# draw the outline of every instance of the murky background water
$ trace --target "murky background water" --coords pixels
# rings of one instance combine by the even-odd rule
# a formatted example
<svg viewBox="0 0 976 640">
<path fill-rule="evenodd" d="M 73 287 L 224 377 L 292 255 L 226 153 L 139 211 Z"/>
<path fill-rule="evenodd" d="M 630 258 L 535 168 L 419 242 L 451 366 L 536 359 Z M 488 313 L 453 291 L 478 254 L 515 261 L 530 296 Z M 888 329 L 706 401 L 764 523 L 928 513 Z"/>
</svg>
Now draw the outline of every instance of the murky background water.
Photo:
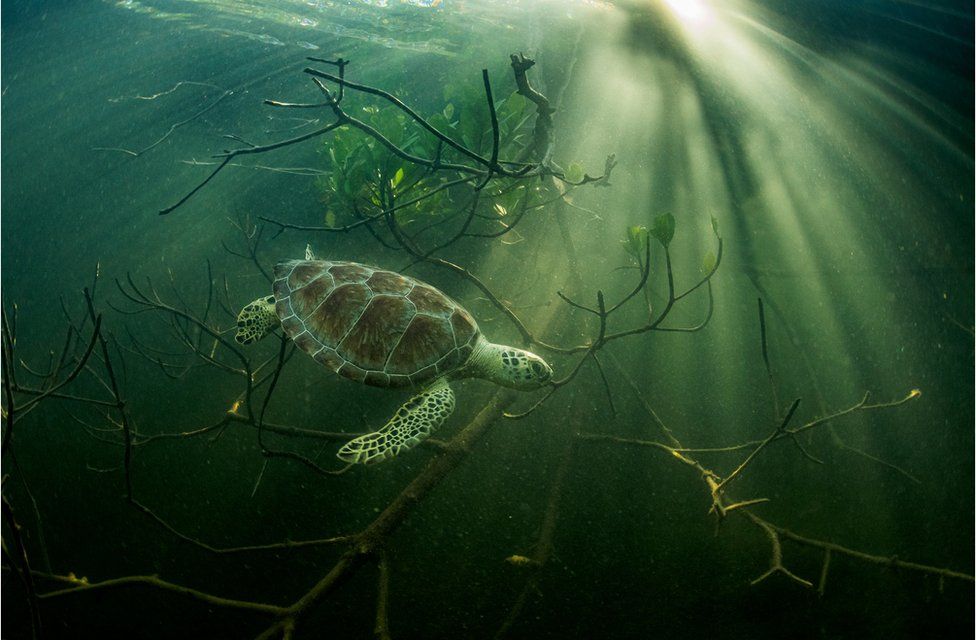
<svg viewBox="0 0 976 640">
<path fill-rule="evenodd" d="M 181 336 L 221 362 L 239 365 L 231 351 L 158 309 L 136 314 L 115 282 L 156 287 L 163 301 L 202 316 L 214 283 L 208 326 L 231 332 L 237 308 L 270 290 L 256 263 L 237 256 L 261 216 L 304 226 L 348 224 L 355 215 L 336 187 L 329 151 L 364 139 L 349 129 L 266 154 L 240 156 L 179 209 L 159 216 L 207 176 L 220 150 L 300 136 L 332 121 L 330 109 L 274 109 L 261 101 L 311 102 L 323 99 L 302 68 L 336 71 L 305 56 L 348 59 L 347 78 L 388 92 L 492 152 L 480 70 L 488 69 L 496 103 L 524 115 L 522 144 L 530 139 L 535 110 L 519 101 L 508 55 L 520 52 L 537 60 L 528 77 L 556 106 L 553 160 L 565 171 L 601 175 L 609 153 L 618 161 L 608 185 L 582 185 L 561 198 L 551 177 L 524 181 L 534 200 L 515 230 L 499 238 L 467 237 L 434 254 L 469 269 L 543 341 L 568 348 L 595 339 L 600 323 L 556 294 L 593 307 L 600 289 L 610 306 L 634 288 L 640 274 L 627 247 L 628 230 L 672 214 L 676 231 L 669 248 L 678 293 L 703 279 L 723 239 L 709 324 L 697 332 L 650 332 L 614 339 L 598 352 L 607 383 L 591 358 L 577 378 L 524 420 L 498 419 L 382 539 L 389 579 L 389 635 L 399 638 L 566 637 L 955 637 L 971 633 L 973 582 L 833 553 L 822 595 L 823 550 L 781 537 L 784 567 L 814 585 L 808 589 L 780 574 L 750 586 L 770 565 L 771 541 L 747 512 L 794 533 L 876 556 L 971 574 L 973 561 L 973 7 L 945 2 L 390 2 L 21 2 L 2 5 L 2 278 L 4 310 L 16 323 L 14 408 L 29 407 L 53 353 L 60 355 L 70 317 L 79 325 L 97 269 L 95 300 L 133 433 L 130 494 L 170 528 L 126 501 L 123 437 L 100 350 L 64 392 L 103 404 L 52 397 L 18 418 L 3 457 L 3 492 L 18 523 L 38 594 L 114 578 L 151 575 L 221 597 L 287 606 L 333 569 L 344 545 L 215 554 L 186 539 L 221 548 L 343 536 L 369 527 L 440 452 L 423 446 L 382 465 L 324 477 L 295 459 L 263 456 L 254 428 L 237 419 L 199 436 L 146 440 L 150 435 L 186 433 L 259 410 L 263 396 L 241 405 L 242 377 L 189 355 Z M 256 637 L 275 619 L 143 585 L 82 587 L 79 593 L 39 598 L 37 606 L 46 637 Z M 311 248 L 319 257 L 377 264 L 431 282 L 469 308 L 491 341 L 523 346 L 521 334 L 482 291 L 447 268 L 413 262 L 383 225 L 341 233 L 285 231 L 265 222 L 256 261 L 266 270 Z M 297 351 L 284 366 L 265 421 L 331 433 L 379 428 L 406 395 L 344 381 Z M 915 388 L 922 394 L 898 406 L 856 412 L 765 448 L 730 487 L 735 499 L 769 498 L 718 521 L 701 474 L 665 450 L 577 434 L 673 444 L 650 411 L 688 448 L 720 448 L 766 438 L 798 397 L 794 428 L 857 404 L 899 402 Z M 295 637 L 365 638 L 376 623 L 377 556 L 370 556 L 298 620 Z M 610 335 L 640 326 L 668 300 L 664 249 L 652 235 L 649 288 L 609 318 Z M 4 637 L 30 637 L 32 629 L 12 529 L 4 520 Z M 430 249 L 452 238 L 466 216 L 461 195 L 438 210 L 402 213 L 404 226 Z M 497 399 L 491 383 L 457 382 L 458 410 L 434 436 L 447 442 Z M 337 440 L 263 433 L 263 443 L 338 470 Z M 483 202 L 470 230 L 493 234 L 516 218 L 519 199 Z M 676 304 L 664 327 L 693 327 L 709 316 L 708 292 L 703 286 Z M 687 454 L 722 478 L 729 475 L 755 445 L 739 450 Z M 390 111 L 382 100 L 349 90 L 342 103 L 350 115 L 374 122 Z M 280 343 L 272 338 L 241 353 L 271 370 Z M 398 165 L 378 152 L 350 182 L 358 190 L 377 166 L 393 175 Z M 580 359 L 534 346 L 563 377 Z M 757 299 L 762 297 L 773 388 L 763 360 Z M 518 394 L 508 411 L 524 411 L 543 395 Z"/>
</svg>

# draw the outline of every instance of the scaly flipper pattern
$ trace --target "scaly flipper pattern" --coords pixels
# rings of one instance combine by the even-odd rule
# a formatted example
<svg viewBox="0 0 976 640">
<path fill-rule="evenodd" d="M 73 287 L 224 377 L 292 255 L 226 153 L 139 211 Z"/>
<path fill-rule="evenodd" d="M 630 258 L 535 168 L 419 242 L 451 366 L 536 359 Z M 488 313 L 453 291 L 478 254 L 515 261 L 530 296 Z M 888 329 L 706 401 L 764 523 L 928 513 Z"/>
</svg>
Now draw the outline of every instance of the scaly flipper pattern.
<svg viewBox="0 0 976 640">
<path fill-rule="evenodd" d="M 358 437 L 343 445 L 336 456 L 348 463 L 374 464 L 392 458 L 401 452 L 411 448 L 428 437 L 433 430 L 440 426 L 453 411 L 455 406 L 455 396 L 446 379 L 442 377 L 436 380 L 428 387 L 402 405 L 388 423 L 379 431 Z"/>
<path fill-rule="evenodd" d="M 237 332 L 234 339 L 240 344 L 245 345 L 250 344 L 264 337 L 281 324 L 275 311 L 275 301 L 274 296 L 267 296 L 253 301 L 244 307 L 237 316 Z"/>
</svg>

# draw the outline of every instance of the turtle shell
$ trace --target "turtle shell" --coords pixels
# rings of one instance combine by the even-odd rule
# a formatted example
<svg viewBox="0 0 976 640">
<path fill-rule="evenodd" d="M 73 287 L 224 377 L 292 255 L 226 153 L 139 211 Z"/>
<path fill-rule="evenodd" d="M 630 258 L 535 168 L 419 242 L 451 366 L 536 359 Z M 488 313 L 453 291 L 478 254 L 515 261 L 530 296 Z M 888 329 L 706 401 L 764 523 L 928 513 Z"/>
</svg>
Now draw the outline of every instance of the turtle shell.
<svg viewBox="0 0 976 640">
<path fill-rule="evenodd" d="M 456 369 L 466 362 L 481 334 L 473 317 L 455 301 L 430 285 L 400 274 L 356 263 L 315 260 L 290 260 L 275 265 L 273 289 L 276 312 L 286 335 L 318 362 L 351 380 L 379 387 L 406 387 L 420 384 Z"/>
</svg>

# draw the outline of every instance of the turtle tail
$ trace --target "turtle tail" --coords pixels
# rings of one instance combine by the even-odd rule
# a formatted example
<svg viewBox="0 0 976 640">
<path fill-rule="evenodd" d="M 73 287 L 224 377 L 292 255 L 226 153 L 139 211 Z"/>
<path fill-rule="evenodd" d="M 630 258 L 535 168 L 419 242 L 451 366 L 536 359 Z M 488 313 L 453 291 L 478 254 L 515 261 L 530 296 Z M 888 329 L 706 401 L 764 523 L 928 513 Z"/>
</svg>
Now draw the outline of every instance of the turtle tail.
<svg viewBox="0 0 976 640">
<path fill-rule="evenodd" d="M 237 318 L 237 332 L 234 339 L 240 344 L 247 345 L 263 338 L 279 324 L 279 320 L 275 310 L 275 301 L 273 295 L 254 300 L 242 309 Z"/>
</svg>

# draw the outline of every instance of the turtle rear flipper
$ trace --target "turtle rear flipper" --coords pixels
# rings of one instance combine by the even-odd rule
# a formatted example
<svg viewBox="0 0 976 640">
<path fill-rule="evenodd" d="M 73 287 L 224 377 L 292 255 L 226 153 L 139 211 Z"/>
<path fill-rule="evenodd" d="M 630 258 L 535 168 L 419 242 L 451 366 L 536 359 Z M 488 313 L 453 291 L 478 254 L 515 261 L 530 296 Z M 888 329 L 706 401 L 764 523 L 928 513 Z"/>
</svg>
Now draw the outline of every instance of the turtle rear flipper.
<svg viewBox="0 0 976 640">
<path fill-rule="evenodd" d="M 453 411 L 455 406 L 455 396 L 447 381 L 442 377 L 402 405 L 388 423 L 378 431 L 360 436 L 343 445 L 337 454 L 340 459 L 348 463 L 374 464 L 391 458 L 404 451 L 413 447 L 428 437 L 433 430 L 440 426 Z"/>
</svg>

